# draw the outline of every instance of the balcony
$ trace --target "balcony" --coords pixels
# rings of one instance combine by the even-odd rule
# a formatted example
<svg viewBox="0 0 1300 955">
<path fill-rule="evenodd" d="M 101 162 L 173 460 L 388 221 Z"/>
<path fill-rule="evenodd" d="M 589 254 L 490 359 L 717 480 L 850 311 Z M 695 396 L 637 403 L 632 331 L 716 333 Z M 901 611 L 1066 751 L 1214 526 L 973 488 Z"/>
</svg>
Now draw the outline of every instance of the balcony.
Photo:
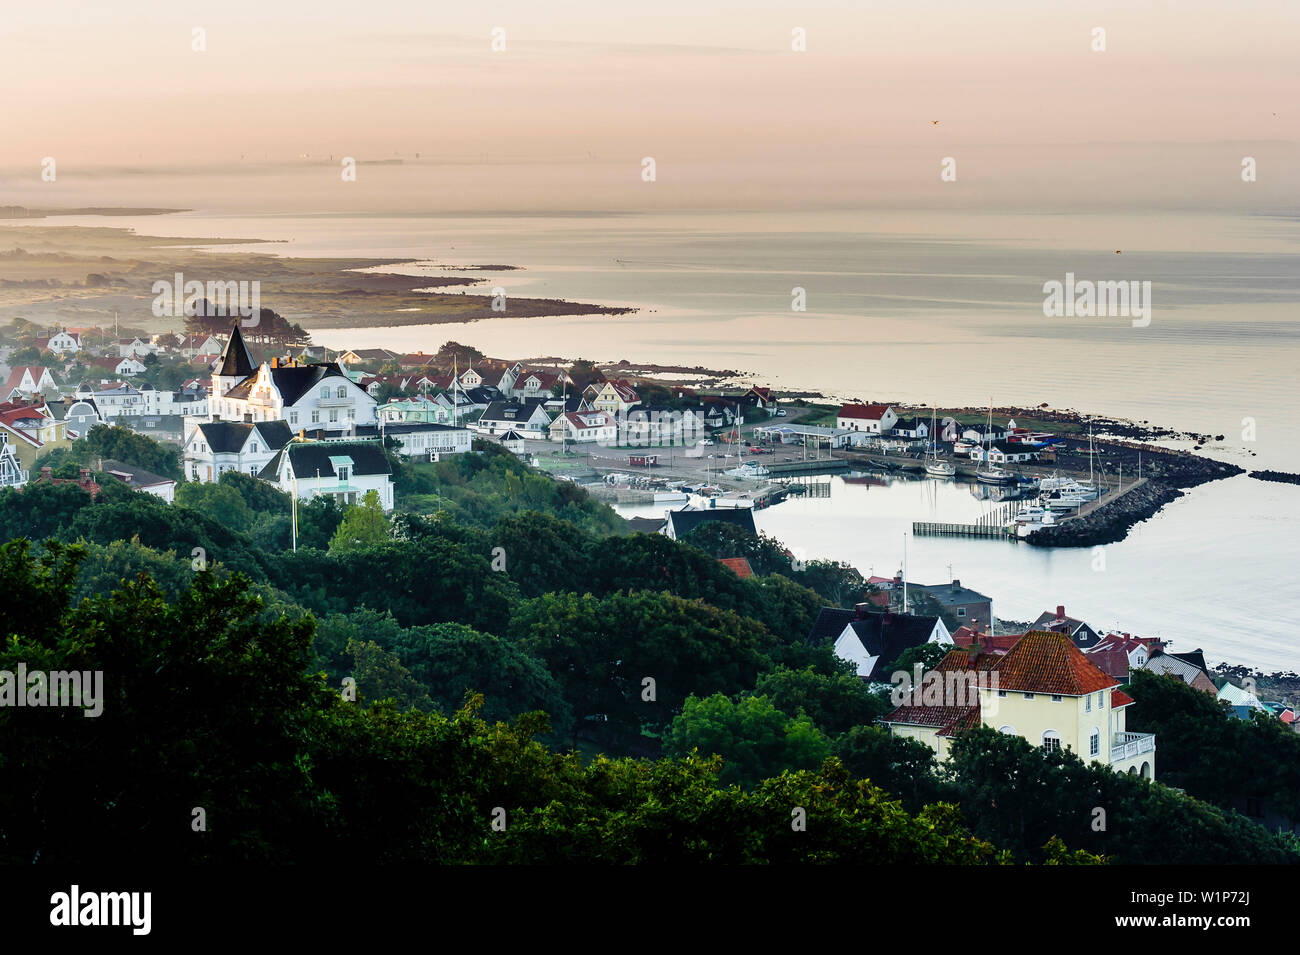
<svg viewBox="0 0 1300 955">
<path fill-rule="evenodd" d="M 1135 757 L 1141 754 L 1155 752 L 1155 738 L 1153 734 L 1131 733 L 1116 733 L 1112 739 L 1111 752 L 1111 761 L 1114 762 Z"/>
<path fill-rule="evenodd" d="M 341 398 L 335 397 L 322 397 L 317 399 L 317 405 L 322 408 L 330 408 L 349 407 L 355 405 L 355 399 L 352 397 L 345 397 Z"/>
</svg>

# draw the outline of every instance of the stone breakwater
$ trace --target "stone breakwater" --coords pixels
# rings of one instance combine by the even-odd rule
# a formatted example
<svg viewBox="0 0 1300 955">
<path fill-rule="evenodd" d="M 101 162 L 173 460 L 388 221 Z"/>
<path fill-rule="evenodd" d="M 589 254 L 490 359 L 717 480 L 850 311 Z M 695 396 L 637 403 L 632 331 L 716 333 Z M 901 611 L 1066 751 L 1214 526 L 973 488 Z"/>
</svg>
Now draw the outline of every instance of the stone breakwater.
<svg viewBox="0 0 1300 955">
<path fill-rule="evenodd" d="M 1250 477 L 1258 480 L 1282 483 L 1300 484 L 1300 475 L 1284 472 L 1280 472 L 1272 470 L 1256 470 L 1249 473 Z"/>
<path fill-rule="evenodd" d="M 1148 480 L 1140 487 L 1136 487 L 1111 503 L 1102 506 L 1086 516 L 1070 520 L 1058 525 L 1041 529 L 1024 538 L 1031 545 L 1057 547 L 1086 547 L 1123 541 L 1131 527 L 1153 516 L 1168 503 L 1184 495 L 1184 491 L 1159 481 Z"/>
<path fill-rule="evenodd" d="M 1133 526 L 1154 516 L 1167 504 L 1184 495 L 1185 489 L 1244 473 L 1244 469 L 1234 465 L 1202 458 L 1185 452 L 1162 452 L 1143 448 L 1143 476 L 1147 481 L 1084 516 L 1066 521 L 1059 525 L 1038 530 L 1024 539 L 1032 545 L 1054 547 L 1089 547 L 1122 541 Z"/>
</svg>

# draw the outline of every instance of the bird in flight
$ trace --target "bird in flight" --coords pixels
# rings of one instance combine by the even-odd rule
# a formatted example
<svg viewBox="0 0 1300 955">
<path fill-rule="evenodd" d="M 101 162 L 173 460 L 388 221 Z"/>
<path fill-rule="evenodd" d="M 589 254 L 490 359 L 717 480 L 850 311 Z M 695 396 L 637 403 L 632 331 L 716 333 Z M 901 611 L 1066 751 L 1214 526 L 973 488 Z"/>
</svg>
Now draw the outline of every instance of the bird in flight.
<svg viewBox="0 0 1300 955">
<path fill-rule="evenodd" d="M 931 121 L 932 125 L 938 125 L 940 121 L 936 120 L 935 121 Z"/>
</svg>

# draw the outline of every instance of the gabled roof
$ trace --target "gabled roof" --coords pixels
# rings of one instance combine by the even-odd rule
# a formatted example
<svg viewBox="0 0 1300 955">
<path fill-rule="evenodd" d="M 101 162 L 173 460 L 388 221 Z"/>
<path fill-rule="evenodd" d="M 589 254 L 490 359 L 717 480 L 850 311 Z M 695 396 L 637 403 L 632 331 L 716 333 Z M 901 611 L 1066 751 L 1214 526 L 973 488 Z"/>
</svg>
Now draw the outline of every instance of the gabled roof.
<svg viewBox="0 0 1300 955">
<path fill-rule="evenodd" d="M 985 602 L 991 602 L 991 598 L 970 588 L 964 587 L 958 579 L 947 584 L 923 585 L 910 584 L 933 597 L 941 606 L 951 606 Z"/>
<path fill-rule="evenodd" d="M 991 654 L 972 655 L 965 650 L 950 650 L 929 673 L 937 674 L 928 685 L 925 679 L 909 693 L 901 705 L 882 718 L 882 722 L 937 728 L 943 736 L 951 736 L 962 730 L 978 727 L 980 720 L 979 694 L 975 691 L 975 677 L 979 672 L 991 670 L 999 657 Z M 969 674 L 971 678 L 968 682 L 950 678 L 949 674 Z M 941 702 L 927 702 L 936 695 L 941 696 Z"/>
<path fill-rule="evenodd" d="M 882 404 L 843 404 L 836 417 L 871 420 L 881 420 L 890 407 Z"/>
<path fill-rule="evenodd" d="M 353 384 L 342 372 L 336 362 L 286 365 L 268 368 L 272 382 L 279 393 L 285 406 L 296 404 L 301 397 L 323 380 L 329 378 L 338 378 Z M 241 399 L 248 398 L 258 377 L 251 373 L 227 392 L 227 397 Z"/>
<path fill-rule="evenodd" d="M 99 470 L 118 478 L 134 488 L 144 488 L 176 483 L 174 479 L 158 475 L 139 467 L 114 460 L 104 460 Z"/>
<path fill-rule="evenodd" d="M 279 463 L 286 454 L 295 475 L 301 479 L 315 476 L 318 471 L 321 477 L 336 477 L 334 463 L 341 458 L 351 458 L 352 475 L 359 476 L 390 474 L 389 464 L 379 444 L 375 442 L 354 442 L 324 441 L 320 442 L 292 442 L 284 447 L 262 472 L 265 477 L 268 473 L 273 477 L 277 475 Z"/>
<path fill-rule="evenodd" d="M 927 642 L 939 621 L 939 617 L 905 614 L 868 612 L 848 623 L 865 650 L 883 664 L 892 663 L 904 650 Z"/>
<path fill-rule="evenodd" d="M 617 423 L 608 412 L 597 410 L 590 411 L 564 411 L 557 419 L 562 418 L 568 421 L 569 425 L 576 431 L 581 431 L 609 427 Z"/>
<path fill-rule="evenodd" d="M 1176 656 L 1162 653 L 1148 658 L 1144 668 L 1149 672 L 1158 674 L 1175 676 L 1190 685 L 1203 670 Z"/>
<path fill-rule="evenodd" d="M 1117 686 L 1118 681 L 1101 670 L 1064 635 L 1054 632 L 1030 631 L 991 668 L 998 674 L 1000 690 L 1079 696 Z"/>
<path fill-rule="evenodd" d="M 269 450 L 280 449 L 292 436 L 292 432 L 287 423 L 282 420 L 255 423 L 222 421 L 200 422 L 195 429 L 203 433 L 205 441 L 214 453 L 238 453 L 247 441 L 250 434 L 256 428 Z"/>
<path fill-rule="evenodd" d="M 232 325 L 231 335 L 221 354 L 217 374 L 224 377 L 235 377 L 241 379 L 253 373 L 254 367 L 251 357 L 246 345 L 238 321 Z"/>
<path fill-rule="evenodd" d="M 525 422 L 534 417 L 539 408 L 543 415 L 550 420 L 543 407 L 544 401 L 538 397 L 518 400 L 502 401 L 492 401 L 484 411 L 479 420 L 484 421 Z"/>
<path fill-rule="evenodd" d="M 742 557 L 736 558 L 721 558 L 720 562 L 742 579 L 752 578 L 754 574 L 750 565 L 747 559 Z"/>
<path fill-rule="evenodd" d="M 856 614 L 854 610 L 835 607 L 823 607 L 820 611 L 808 636 L 808 643 L 813 644 L 833 641 L 838 638 L 848 624 L 855 618 Z"/>
<path fill-rule="evenodd" d="M 735 508 L 710 508 L 695 510 L 674 510 L 668 512 L 667 519 L 675 537 L 680 539 L 700 525 L 712 521 L 736 524 L 752 534 L 757 534 L 751 507 L 737 507 Z"/>
</svg>

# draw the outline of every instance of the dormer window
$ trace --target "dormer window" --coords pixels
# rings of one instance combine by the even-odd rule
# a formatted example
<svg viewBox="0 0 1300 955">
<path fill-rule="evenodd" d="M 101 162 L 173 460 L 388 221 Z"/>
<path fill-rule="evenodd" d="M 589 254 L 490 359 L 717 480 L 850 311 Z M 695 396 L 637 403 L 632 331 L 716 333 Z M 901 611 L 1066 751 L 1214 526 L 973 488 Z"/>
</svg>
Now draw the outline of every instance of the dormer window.
<svg viewBox="0 0 1300 955">
<path fill-rule="evenodd" d="M 338 386 L 336 393 L 337 398 L 341 399 L 345 398 L 347 393 L 345 386 Z"/>
</svg>

